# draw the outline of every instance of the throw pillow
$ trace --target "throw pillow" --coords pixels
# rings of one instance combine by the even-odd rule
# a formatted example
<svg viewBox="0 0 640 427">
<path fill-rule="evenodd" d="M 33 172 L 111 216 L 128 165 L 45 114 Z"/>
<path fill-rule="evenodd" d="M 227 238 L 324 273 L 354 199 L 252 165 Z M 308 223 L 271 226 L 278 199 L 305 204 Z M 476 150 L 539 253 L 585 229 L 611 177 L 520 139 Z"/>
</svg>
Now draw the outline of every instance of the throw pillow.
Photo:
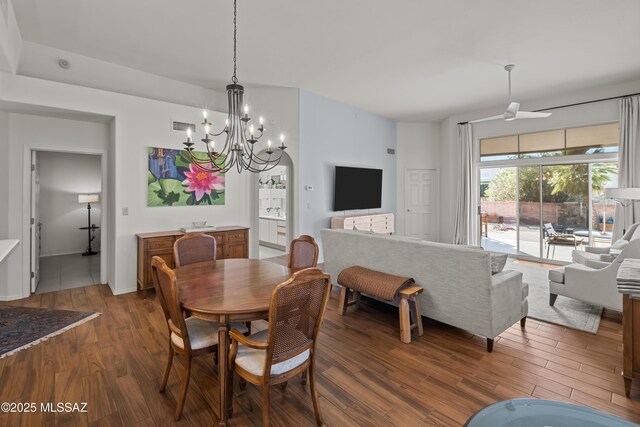
<svg viewBox="0 0 640 427">
<path fill-rule="evenodd" d="M 491 254 L 491 271 L 492 275 L 496 274 L 502 271 L 504 268 L 506 264 L 508 256 L 507 254 Z"/>
<path fill-rule="evenodd" d="M 629 243 L 628 241 L 623 239 L 620 239 L 611 245 L 611 249 L 621 250 L 625 248 L 628 244 Z"/>
</svg>

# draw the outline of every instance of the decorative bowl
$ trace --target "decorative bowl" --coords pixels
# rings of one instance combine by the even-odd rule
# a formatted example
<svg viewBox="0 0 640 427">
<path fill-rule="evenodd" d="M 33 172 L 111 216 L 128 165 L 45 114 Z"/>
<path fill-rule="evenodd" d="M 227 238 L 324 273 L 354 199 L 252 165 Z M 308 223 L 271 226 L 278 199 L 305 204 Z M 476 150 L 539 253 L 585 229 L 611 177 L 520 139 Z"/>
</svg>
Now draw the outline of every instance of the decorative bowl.
<svg viewBox="0 0 640 427">
<path fill-rule="evenodd" d="M 206 221 L 195 221 L 197 222 L 192 222 L 192 228 L 202 228 L 206 226 Z"/>
</svg>

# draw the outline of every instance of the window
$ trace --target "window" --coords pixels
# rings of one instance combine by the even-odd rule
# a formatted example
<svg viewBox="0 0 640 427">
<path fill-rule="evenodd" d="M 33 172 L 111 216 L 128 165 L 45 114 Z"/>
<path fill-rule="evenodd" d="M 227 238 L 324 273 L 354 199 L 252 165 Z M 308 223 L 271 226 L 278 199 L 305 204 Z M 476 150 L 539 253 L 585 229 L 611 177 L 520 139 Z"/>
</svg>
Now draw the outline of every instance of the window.
<svg viewBox="0 0 640 427">
<path fill-rule="evenodd" d="M 542 132 L 519 135 L 519 150 L 520 158 L 540 157 L 552 155 L 563 155 L 565 147 L 565 130 L 556 130 L 554 131 Z"/>
<path fill-rule="evenodd" d="M 603 152 L 617 152 L 619 141 L 619 123 L 603 125 L 566 129 L 566 147 L 568 155 L 575 154 L 589 154 Z"/>
<path fill-rule="evenodd" d="M 481 158 L 484 160 L 497 160 L 514 159 L 518 158 L 518 136 L 516 135 L 511 136 L 501 137 L 481 140 Z"/>
<path fill-rule="evenodd" d="M 480 140 L 480 161 L 510 160 L 524 158 L 605 153 L 618 153 L 619 123 L 607 124 L 532 133 L 484 139 Z"/>
</svg>

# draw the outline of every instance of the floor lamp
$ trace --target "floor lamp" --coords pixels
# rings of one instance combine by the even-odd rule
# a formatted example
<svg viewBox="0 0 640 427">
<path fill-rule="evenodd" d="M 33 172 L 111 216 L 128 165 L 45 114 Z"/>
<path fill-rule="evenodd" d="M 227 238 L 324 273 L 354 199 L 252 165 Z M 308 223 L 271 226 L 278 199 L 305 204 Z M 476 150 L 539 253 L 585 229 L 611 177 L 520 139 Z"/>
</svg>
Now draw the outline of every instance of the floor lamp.
<svg viewBox="0 0 640 427">
<path fill-rule="evenodd" d="M 88 246 L 86 251 L 81 255 L 85 256 L 89 256 L 97 254 L 97 252 L 93 251 L 91 246 L 92 242 L 95 238 L 95 231 L 98 227 L 94 224 L 91 223 L 91 203 L 95 203 L 99 202 L 99 194 L 78 194 L 78 203 L 82 204 L 87 203 L 88 220 L 87 227 L 80 227 L 81 230 L 87 230 L 88 242 Z"/>
<path fill-rule="evenodd" d="M 640 200 L 640 188 L 605 188 L 605 197 L 608 199 L 612 199 L 616 201 L 620 206 L 625 207 L 629 206 L 632 202 Z M 626 232 L 626 229 L 623 229 L 623 236 Z"/>
</svg>

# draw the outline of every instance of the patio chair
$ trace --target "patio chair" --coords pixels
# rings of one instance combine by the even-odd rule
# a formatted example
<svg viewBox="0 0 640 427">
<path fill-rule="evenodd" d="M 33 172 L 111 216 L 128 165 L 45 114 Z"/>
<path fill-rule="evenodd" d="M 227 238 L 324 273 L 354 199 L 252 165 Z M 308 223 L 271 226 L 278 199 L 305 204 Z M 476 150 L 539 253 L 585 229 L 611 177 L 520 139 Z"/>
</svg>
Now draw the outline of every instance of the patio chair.
<svg viewBox="0 0 640 427">
<path fill-rule="evenodd" d="M 547 245 L 547 252 L 546 257 L 548 260 L 551 246 L 553 245 L 554 247 L 552 258 L 555 256 L 555 249 L 556 245 L 561 245 L 565 246 L 570 245 L 574 246 L 574 249 L 578 249 L 576 248 L 583 243 L 583 239 L 578 237 L 571 233 L 562 233 L 556 231 L 551 223 L 544 223 L 545 244 Z"/>
</svg>

